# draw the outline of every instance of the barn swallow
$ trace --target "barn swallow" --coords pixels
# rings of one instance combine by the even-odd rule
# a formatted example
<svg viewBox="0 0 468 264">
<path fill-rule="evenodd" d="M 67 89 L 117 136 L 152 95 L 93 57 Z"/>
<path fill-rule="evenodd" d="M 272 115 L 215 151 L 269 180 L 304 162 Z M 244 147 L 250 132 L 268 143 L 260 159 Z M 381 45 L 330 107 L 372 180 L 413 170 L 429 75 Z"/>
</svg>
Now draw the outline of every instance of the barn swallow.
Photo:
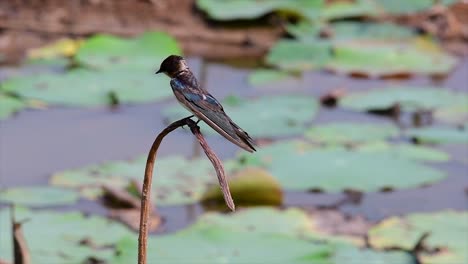
<svg viewBox="0 0 468 264">
<path fill-rule="evenodd" d="M 162 62 L 159 69 L 156 73 L 164 73 L 171 78 L 170 84 L 175 96 L 182 105 L 188 110 L 193 113 L 196 117 L 205 122 L 216 131 L 234 144 L 249 152 L 255 152 L 253 140 L 248 134 L 232 121 L 230 117 L 225 113 L 221 104 L 205 89 L 199 85 L 197 80 L 194 75 L 190 70 L 186 62 L 183 57 L 175 55 L 171 55 Z"/>
</svg>

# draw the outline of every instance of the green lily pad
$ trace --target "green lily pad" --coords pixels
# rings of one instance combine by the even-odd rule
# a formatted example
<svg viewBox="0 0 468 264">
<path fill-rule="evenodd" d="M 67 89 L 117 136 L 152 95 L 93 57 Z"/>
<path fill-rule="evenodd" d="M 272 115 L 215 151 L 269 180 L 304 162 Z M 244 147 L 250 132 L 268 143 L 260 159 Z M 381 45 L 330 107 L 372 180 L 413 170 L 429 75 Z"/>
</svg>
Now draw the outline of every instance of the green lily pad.
<svg viewBox="0 0 468 264">
<path fill-rule="evenodd" d="M 333 58 L 326 64 L 326 68 L 336 73 L 355 74 L 361 74 L 374 77 L 381 77 L 402 74 L 418 74 L 441 75 L 446 74 L 456 65 L 456 59 L 440 50 L 436 44 L 431 40 L 425 39 L 416 39 L 412 41 L 400 42 L 394 42 L 374 40 L 355 40 L 336 43 L 333 47 Z"/>
<path fill-rule="evenodd" d="M 442 127 L 431 127 L 412 129 L 408 130 L 405 134 L 412 138 L 416 139 L 418 142 L 425 143 L 468 143 L 468 124 L 463 128 L 459 128 L 461 129 L 456 128 Z"/>
<path fill-rule="evenodd" d="M 314 126 L 305 132 L 305 137 L 317 142 L 322 142 L 330 144 L 358 143 L 381 140 L 398 136 L 398 130 L 395 126 L 387 124 L 381 124 L 341 122 L 334 122 Z"/>
<path fill-rule="evenodd" d="M 272 175 L 276 177 L 284 188 L 292 190 L 302 190 L 319 189 L 328 192 L 339 192 L 348 189 L 365 192 L 377 191 L 387 188 L 409 188 L 423 185 L 438 181 L 445 177 L 444 173 L 413 161 L 393 157 L 383 154 L 354 152 L 337 149 L 331 149 L 329 150 L 317 150 L 304 153 L 301 155 L 290 155 L 277 158 L 270 168 Z M 386 168 L 384 171 L 378 168 Z"/>
<path fill-rule="evenodd" d="M 291 40 L 280 40 L 271 48 L 266 58 L 266 63 L 284 70 L 291 71 L 303 71 L 322 68 L 331 58 L 331 53 L 332 51 L 328 42 L 317 40 L 313 42 L 302 42 Z"/>
<path fill-rule="evenodd" d="M 383 252 L 367 249 L 359 249 L 347 242 L 331 242 L 325 238 L 315 236 L 315 223 L 304 211 L 293 208 L 284 210 L 268 207 L 259 207 L 242 210 L 232 214 L 208 213 L 201 216 L 195 224 L 177 233 L 149 238 L 148 261 L 158 260 L 164 263 L 182 263 L 188 259 L 195 263 L 299 263 L 342 264 L 349 263 L 350 259 L 357 260 L 364 264 L 367 260 L 373 263 L 388 263 L 413 264 L 411 255 L 405 252 Z M 120 241 L 117 247 L 119 253 L 112 263 L 124 263 L 131 262 L 136 256 L 136 241 L 129 238 Z"/>
<path fill-rule="evenodd" d="M 258 168 L 248 168 L 238 172 L 229 179 L 229 186 L 232 197 L 236 204 L 236 206 L 259 205 L 282 205 L 283 195 L 281 187 L 274 177 L 273 177 L 267 172 Z M 206 190 L 202 197 L 202 201 L 207 202 L 216 202 L 219 204 L 224 204 L 224 198 L 219 186 L 217 185 L 213 185 Z"/>
<path fill-rule="evenodd" d="M 23 234 L 33 263 L 83 263 L 87 259 L 92 257 L 105 261 L 109 261 L 114 254 L 113 250 L 110 246 L 123 237 L 127 237 L 132 236 L 132 232 L 122 225 L 98 216 L 84 217 L 81 213 L 75 212 L 61 213 L 50 211 L 32 211 L 16 210 L 16 220 L 28 219 L 22 225 Z M 0 241 L 0 254 L 4 260 L 12 260 L 11 230 L 9 216 L 9 210 L 5 209 L 0 210 L 0 232 L 2 235 Z"/>
<path fill-rule="evenodd" d="M 414 0 L 410 1 L 400 0 L 375 0 L 378 5 L 387 12 L 391 14 L 406 14 L 424 11 L 424 10 L 428 9 L 437 3 L 438 4 L 449 5 L 456 2 L 458 0 L 444 0 L 440 1 L 432 0 Z"/>
<path fill-rule="evenodd" d="M 27 107 L 27 105 L 22 101 L 16 98 L 9 96 L 0 93 L 0 120 L 8 118 L 10 116 L 16 112 L 21 110 Z"/>
<path fill-rule="evenodd" d="M 17 94 L 27 99 L 37 99 L 49 104 L 73 106 L 96 106 L 123 103 L 138 103 L 159 100 L 172 96 L 172 92 L 164 76 L 154 76 L 154 70 L 168 54 L 179 54 L 181 51 L 175 40 L 167 34 L 159 32 L 150 32 L 133 39 L 125 39 L 104 35 L 98 35 L 90 38 L 82 43 L 74 58 L 78 63 L 87 65 L 86 69 L 80 68 L 72 70 L 63 74 L 43 74 L 32 76 L 14 78 L 7 81 L 1 86 L 2 90 Z"/>
<path fill-rule="evenodd" d="M 332 43 L 348 40 L 361 40 L 365 39 L 370 40 L 388 40 L 392 41 L 399 40 L 406 40 L 416 36 L 413 30 L 409 28 L 400 26 L 390 23 L 351 22 L 349 21 L 338 21 L 326 25 L 326 28 L 330 30 L 331 34 L 329 38 Z M 311 42 L 318 40 L 321 29 L 324 25 L 318 25 L 305 21 L 295 24 L 291 24 L 286 27 L 287 32 L 300 41 Z M 336 4 L 348 4 L 348 2 L 339 2 Z"/>
<path fill-rule="evenodd" d="M 386 110 L 398 104 L 403 111 L 414 111 L 420 109 L 445 109 L 450 107 L 454 104 L 468 106 L 468 94 L 464 93 L 454 92 L 443 88 L 433 87 L 408 87 L 401 86 L 397 87 L 382 88 L 365 91 L 351 93 L 340 99 L 339 104 L 343 107 L 361 111 L 378 110 Z"/>
<path fill-rule="evenodd" d="M 249 155 L 241 154 L 237 159 L 237 167 L 231 164 L 231 168 L 239 168 L 251 166 L 257 166 L 265 168 L 278 180 L 284 189 L 301 191 L 310 190 L 320 190 L 328 192 L 338 192 L 350 189 L 365 192 L 377 191 L 389 188 L 409 188 L 437 182 L 445 177 L 445 173 L 422 164 L 415 161 L 418 159 L 407 157 L 415 154 L 392 155 L 390 151 L 371 151 L 347 150 L 340 147 L 320 148 L 301 141 L 283 141 L 260 148 L 258 152 Z M 378 169 L 383 167 L 388 168 L 385 170 Z"/>
<path fill-rule="evenodd" d="M 372 0 L 355 0 L 353 1 L 331 1 L 327 3 L 320 16 L 328 20 L 349 18 L 367 16 L 367 17 L 374 16 L 378 12 L 377 7 Z"/>
<path fill-rule="evenodd" d="M 378 142 L 373 142 L 360 145 L 355 149 L 360 152 L 379 153 L 385 153 L 394 157 L 406 159 L 410 159 L 418 161 L 441 162 L 447 161 L 451 158 L 447 153 L 436 149 L 424 146 L 411 144 L 392 144 L 385 142 L 382 141 Z"/>
<path fill-rule="evenodd" d="M 77 61 L 91 67 L 100 69 L 115 68 L 148 70 L 149 68 L 153 72 L 162 60 L 171 54 L 181 54 L 181 49 L 176 40 L 167 34 L 162 32 L 148 32 L 136 38 L 126 39 L 108 35 L 97 35 L 90 38 L 82 43 L 75 57 Z"/>
<path fill-rule="evenodd" d="M 262 234 L 272 234 L 288 236 L 300 239 L 305 239 L 311 241 L 325 241 L 330 245 L 344 245 L 351 246 L 356 240 L 359 244 L 360 241 L 349 236 L 344 236 L 337 234 L 330 234 L 321 230 L 319 220 L 300 209 L 294 208 L 290 208 L 282 210 L 272 207 L 256 207 L 252 208 L 244 209 L 229 215 L 217 213 L 209 213 L 202 215 L 189 230 L 196 230 L 211 227 L 221 228 L 226 230 L 240 232 L 250 232 Z"/>
<path fill-rule="evenodd" d="M 79 195 L 75 191 L 71 190 L 54 187 L 37 186 L 35 187 L 22 187 L 8 188 L 0 191 L 0 202 L 7 203 L 12 203 L 16 205 L 35 206 L 47 206 L 66 205 L 75 203 L 78 199 Z"/>
<path fill-rule="evenodd" d="M 219 227 L 215 226 L 202 228 L 198 227 L 193 230 L 187 229 L 175 234 L 159 236 L 150 238 L 148 242 L 148 259 L 149 263 L 156 261 L 164 263 L 184 263 L 189 260 L 193 263 L 313 263 L 322 264 L 329 263 L 327 260 L 330 253 L 330 248 L 328 245 L 311 242 L 277 234 L 269 234 L 254 232 L 234 231 Z M 137 241 L 133 238 L 128 238 L 120 241 L 116 247 L 119 253 L 111 263 L 133 263 L 137 257 Z"/>
<path fill-rule="evenodd" d="M 440 264 L 463 263 L 468 257 L 466 249 L 466 235 L 468 232 L 468 212 L 443 211 L 435 213 L 423 213 L 411 214 L 404 217 L 393 217 L 385 220 L 378 225 L 372 228 L 369 232 L 369 239 L 372 246 L 379 249 L 388 248 L 401 248 L 407 250 L 412 250 L 421 237 L 427 233 L 427 236 L 424 241 L 424 247 L 429 251 L 419 251 L 419 257 L 424 264 Z M 441 251 L 431 254 L 425 253 L 438 248 Z"/>
<path fill-rule="evenodd" d="M 135 71 L 122 69 L 117 69 L 99 72 L 82 69 L 77 69 L 65 74 L 43 74 L 23 77 L 7 80 L 2 86 L 3 90 L 18 94 L 25 98 L 41 100 L 49 104 L 59 105 L 82 106 L 95 106 L 112 104 L 116 100 L 121 103 L 132 103 L 147 102 L 164 99 L 173 95 L 166 79 L 155 75 L 148 70 Z"/>
<path fill-rule="evenodd" d="M 208 213 L 201 216 L 193 226 L 203 228 L 213 226 L 232 231 L 239 231 L 269 234 L 279 234 L 294 237 L 304 237 L 305 234 L 312 232 L 316 228 L 312 220 L 304 211 L 294 208 L 290 208 L 285 210 L 281 210 L 271 207 L 254 207 L 256 208 L 244 209 L 232 214 L 227 215 L 218 213 Z"/>
<path fill-rule="evenodd" d="M 405 27 L 390 23 L 381 23 L 359 22 L 342 21 L 330 24 L 330 28 L 333 33 L 332 38 L 334 41 L 341 40 L 339 41 L 353 39 L 386 40 L 392 41 L 399 40 L 407 40 L 412 38 L 416 36 L 415 32 L 410 28 Z"/>
<path fill-rule="evenodd" d="M 297 17 L 317 18 L 320 11 L 323 5 L 323 0 L 316 1 L 290 0 L 292 1 L 274 0 L 255 1 L 249 0 L 223 1 L 222 2 L 214 0 L 196 0 L 197 7 L 204 11 L 212 19 L 223 21 L 228 20 L 251 19 L 255 19 L 270 13 L 277 12 L 284 14 L 288 14 Z"/>
<path fill-rule="evenodd" d="M 313 118 L 318 108 L 318 103 L 313 97 L 305 96 L 267 96 L 252 100 L 238 99 L 235 104 L 230 104 L 228 100 L 224 102 L 224 109 L 231 119 L 254 138 L 268 138 L 272 137 L 296 135 L 301 133 L 305 128 L 305 123 Z M 163 113 L 169 120 L 175 120 L 191 114 L 180 105 L 175 105 L 168 108 L 164 109 Z M 200 124 L 202 133 L 215 133 L 215 131 L 208 127 L 205 123 Z"/>
<path fill-rule="evenodd" d="M 210 184 L 218 184 L 215 172 L 209 160 L 204 157 L 190 160 L 177 156 L 159 158 L 155 164 L 152 188 L 152 195 L 156 197 L 156 203 L 159 206 L 183 204 L 193 203 L 200 200 L 203 194 Z M 86 188 L 94 188 L 104 184 L 120 188 L 126 187 L 131 180 L 143 181 L 144 172 L 146 161 L 146 156 L 130 161 L 118 161 L 108 162 L 79 169 L 66 171 L 53 175 L 50 182 L 55 185 L 81 189 Z"/>
<path fill-rule="evenodd" d="M 256 70 L 249 74 L 248 81 L 250 85 L 256 86 L 263 85 L 280 81 L 282 81 L 291 77 L 292 76 L 288 73 L 283 71 L 267 69 L 259 69 L 261 70 Z"/>
<path fill-rule="evenodd" d="M 353 263 L 386 264 L 414 264 L 415 262 L 413 256 L 407 252 L 397 251 L 393 251 L 385 252 L 368 249 L 362 249 L 347 245 L 339 246 L 333 255 L 332 259 L 332 263 L 339 264 L 345 264 L 350 263 L 351 259 Z"/>
<path fill-rule="evenodd" d="M 468 123 L 468 94 L 461 94 L 457 101 L 452 101 L 451 104 L 446 106 L 442 108 L 437 109 L 434 113 L 435 118 L 444 122 L 452 124 L 457 124 Z"/>
</svg>

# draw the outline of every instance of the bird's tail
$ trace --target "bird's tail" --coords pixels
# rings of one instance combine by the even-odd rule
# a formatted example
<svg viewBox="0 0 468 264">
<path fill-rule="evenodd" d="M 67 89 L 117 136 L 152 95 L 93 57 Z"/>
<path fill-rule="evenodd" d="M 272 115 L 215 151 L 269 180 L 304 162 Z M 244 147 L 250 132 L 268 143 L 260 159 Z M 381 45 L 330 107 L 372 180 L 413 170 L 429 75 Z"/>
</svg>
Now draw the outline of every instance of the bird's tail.
<svg viewBox="0 0 468 264">
<path fill-rule="evenodd" d="M 230 121 L 230 122 L 232 126 L 235 130 L 236 135 L 241 139 L 246 146 L 245 145 L 244 149 L 250 152 L 252 152 L 256 151 L 253 140 L 247 133 L 231 120 Z"/>
</svg>

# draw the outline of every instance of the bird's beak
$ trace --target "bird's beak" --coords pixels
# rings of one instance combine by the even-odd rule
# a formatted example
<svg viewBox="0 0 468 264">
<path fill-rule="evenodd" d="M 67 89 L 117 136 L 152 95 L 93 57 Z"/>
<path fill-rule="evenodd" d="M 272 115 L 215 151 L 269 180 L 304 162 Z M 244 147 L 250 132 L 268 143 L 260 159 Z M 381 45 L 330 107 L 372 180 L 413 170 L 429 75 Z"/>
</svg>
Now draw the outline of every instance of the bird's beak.
<svg viewBox="0 0 468 264">
<path fill-rule="evenodd" d="M 157 74 L 158 74 L 162 72 L 160 68 L 159 70 L 154 73 Z"/>
</svg>

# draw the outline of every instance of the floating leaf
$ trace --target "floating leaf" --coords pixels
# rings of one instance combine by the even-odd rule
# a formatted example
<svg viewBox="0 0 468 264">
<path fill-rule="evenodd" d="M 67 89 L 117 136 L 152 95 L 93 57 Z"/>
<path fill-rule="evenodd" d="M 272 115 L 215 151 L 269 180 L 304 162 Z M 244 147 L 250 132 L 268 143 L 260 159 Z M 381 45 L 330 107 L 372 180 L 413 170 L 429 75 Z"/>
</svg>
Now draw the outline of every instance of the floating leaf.
<svg viewBox="0 0 468 264">
<path fill-rule="evenodd" d="M 406 87 L 402 86 L 400 87 L 396 87 L 382 88 L 365 91 L 350 93 L 342 98 L 339 103 L 343 107 L 361 111 L 378 110 L 385 110 L 397 105 L 404 111 L 414 111 L 420 109 L 443 109 L 450 107 L 454 104 L 460 104 L 468 102 L 468 94 L 454 92 L 443 88 L 431 87 Z"/>
<path fill-rule="evenodd" d="M 195 263 L 315 263 L 322 264 L 329 263 L 327 260 L 330 253 L 330 246 L 323 244 L 315 243 L 277 234 L 268 234 L 256 232 L 233 231 L 215 226 L 202 228 L 199 227 L 186 229 L 176 234 L 166 235 L 150 238 L 148 242 L 148 258 L 149 262 L 158 261 L 165 263 L 184 263 L 188 261 Z M 120 252 L 111 263 L 129 263 L 134 262 L 137 257 L 137 241 L 133 238 L 127 238 L 120 241 L 117 246 L 117 250 Z"/>
<path fill-rule="evenodd" d="M 291 75 L 286 72 L 277 70 L 265 69 L 259 69 L 261 70 L 256 70 L 251 73 L 248 78 L 248 81 L 250 85 L 254 85 L 255 86 L 259 85 L 263 85 L 276 82 L 281 81 L 290 77 L 290 76 Z"/>
<path fill-rule="evenodd" d="M 455 65 L 456 59 L 437 48 L 426 49 L 425 46 L 436 46 L 436 44 L 430 40 L 425 40 L 417 39 L 413 41 L 399 42 L 395 42 L 371 40 L 358 40 L 336 43 L 333 47 L 333 58 L 327 63 L 325 67 L 333 72 L 349 74 L 356 74 L 374 77 L 383 77 L 404 74 L 419 74 L 440 75 L 447 74 Z"/>
<path fill-rule="evenodd" d="M 197 6 L 202 10 L 208 14 L 210 18 L 217 20 L 222 20 L 255 19 L 270 13 L 277 11 L 284 14 L 290 14 L 296 17 L 300 17 L 317 18 L 323 4 L 322 0 L 307 1 L 297 0 L 286 1 L 280 0 L 274 0 L 254 1 L 248 0 L 226 1 L 221 2 L 214 0 L 197 0 Z"/>
<path fill-rule="evenodd" d="M 271 137 L 295 135 L 299 134 L 305 129 L 305 123 L 313 118 L 318 108 L 318 103 L 313 97 L 303 96 L 268 96 L 253 100 L 239 100 L 234 106 L 227 103 L 224 104 L 224 110 L 232 119 L 237 124 L 254 138 L 267 138 Z M 179 105 L 174 105 L 164 110 L 163 114 L 171 120 L 175 120 L 190 115 L 184 108 Z M 214 133 L 216 132 L 203 123 L 201 130 L 204 133 Z"/>
<path fill-rule="evenodd" d="M 267 172 L 258 168 L 247 168 L 236 173 L 229 181 L 229 186 L 233 199 L 237 206 L 248 205 L 281 205 L 283 198 L 281 187 L 274 177 L 273 177 Z M 202 201 L 207 202 L 211 202 L 215 201 L 219 204 L 224 204 L 224 200 L 223 195 L 218 185 L 213 185 L 208 189 L 206 190 L 202 198 Z"/>
<path fill-rule="evenodd" d="M 468 212 L 443 211 L 436 213 L 423 213 L 411 214 L 401 218 L 397 217 L 393 217 L 385 220 L 373 228 L 369 232 L 369 239 L 372 246 L 380 249 L 387 248 L 401 248 L 405 250 L 409 250 L 413 249 L 424 234 L 427 234 L 423 244 L 425 248 L 430 251 L 437 249 L 441 250 L 432 254 L 425 253 L 428 251 L 419 251 L 419 256 L 423 264 L 440 264 L 463 263 L 468 257 L 466 249 L 466 235 L 468 232 Z"/>
<path fill-rule="evenodd" d="M 260 233 L 269 234 L 280 234 L 298 238 L 303 237 L 308 233 L 314 232 L 315 227 L 313 222 L 304 211 L 294 208 L 290 208 L 285 210 L 281 210 L 271 207 L 256 207 L 254 208 L 244 209 L 232 214 L 227 215 L 218 213 L 208 213 L 201 216 L 194 225 L 194 229 L 198 228 L 217 227 L 231 231 L 239 231 Z"/>
<path fill-rule="evenodd" d="M 387 12 L 391 14 L 406 14 L 424 11 L 424 10 L 428 9 L 437 3 L 437 4 L 450 5 L 458 0 L 444 0 L 440 1 L 432 0 L 414 0 L 410 1 L 400 0 L 375 0 L 376 3 Z"/>
<path fill-rule="evenodd" d="M 332 123 L 327 123 L 314 126 L 305 132 L 305 136 L 310 139 L 317 142 L 322 142 L 331 144 L 350 143 L 357 143 L 380 140 L 394 137 L 398 135 L 398 129 L 394 126 L 387 124 L 356 123 L 346 122 L 334 122 Z"/>
<path fill-rule="evenodd" d="M 154 171 L 153 189 L 152 193 L 156 196 L 156 202 L 159 206 L 181 204 L 193 203 L 200 200 L 207 187 L 211 184 L 217 184 L 217 179 L 211 163 L 205 158 L 201 158 L 189 160 L 178 156 L 160 158 L 156 163 Z M 55 185 L 77 188 L 97 187 L 104 184 L 119 188 L 123 188 L 128 185 L 129 181 L 133 179 L 141 182 L 143 180 L 146 157 L 140 157 L 131 161 L 124 161 L 108 162 L 75 170 L 71 170 L 55 174 L 51 179 L 51 183 Z"/>
<path fill-rule="evenodd" d="M 180 49 L 175 40 L 167 34 L 159 32 L 150 32 L 133 39 L 122 39 L 117 37 L 102 35 L 98 35 L 87 40 L 81 45 L 75 58 L 79 63 L 87 65 L 86 69 L 80 68 L 72 70 L 63 74 L 43 74 L 31 76 L 14 78 L 7 81 L 2 86 L 2 90 L 14 93 L 28 99 L 37 99 L 50 104 L 78 106 L 94 106 L 124 103 L 136 103 L 153 101 L 171 96 L 172 92 L 163 76 L 154 76 L 154 67 L 169 54 L 180 54 Z"/>
<path fill-rule="evenodd" d="M 451 104 L 438 109 L 435 111 L 434 116 L 439 120 L 441 120 L 447 123 L 457 124 L 468 123 L 468 94 L 461 94 L 460 92 L 458 99 L 454 101 L 451 101 Z"/>
<path fill-rule="evenodd" d="M 123 103 L 130 103 L 147 102 L 167 98 L 173 94 L 166 80 L 162 78 L 154 76 L 151 72 L 143 70 L 139 71 L 131 71 L 123 69 L 118 69 L 107 71 L 98 72 L 81 69 L 77 69 L 65 74 L 43 74 L 12 79 L 5 82 L 2 87 L 3 90 L 18 94 L 26 98 L 41 100 L 50 104 L 60 105 L 83 106 L 89 106 L 108 105 L 112 103 L 112 96 L 116 97 L 117 101 Z"/>
<path fill-rule="evenodd" d="M 347 245 L 339 246 L 336 251 L 333 255 L 333 259 L 332 263 L 341 264 L 351 263 L 350 262 L 352 259 L 352 263 L 387 264 L 414 264 L 415 262 L 413 256 L 407 252 L 397 251 L 391 251 L 385 252 L 377 251 L 369 249 L 362 249 Z"/>
<path fill-rule="evenodd" d="M 386 188 L 408 188 L 430 183 L 443 179 L 446 176 L 442 172 L 409 160 L 371 153 L 350 152 L 338 149 L 333 149 L 329 150 L 317 150 L 304 153 L 301 155 L 290 155 L 277 158 L 270 168 L 271 173 L 278 179 L 284 188 L 292 190 L 300 190 L 319 189 L 328 192 L 337 192 L 349 189 L 365 192 L 377 191 Z M 379 168 L 386 168 L 384 171 Z"/>
<path fill-rule="evenodd" d="M 114 253 L 110 246 L 123 237 L 127 237 L 132 236 L 132 232 L 122 225 L 97 216 L 85 217 L 80 213 L 75 212 L 61 213 L 49 211 L 20 211 L 16 210 L 16 218 L 20 221 L 23 219 L 29 219 L 23 223 L 23 231 L 31 256 L 32 263 L 82 263 L 86 260 L 92 257 L 104 261 L 109 261 L 112 257 Z M 2 235 L 0 241 L 0 255 L 7 260 L 12 260 L 11 229 L 9 222 L 9 210 L 5 209 L 0 210 L 0 232 Z"/>
<path fill-rule="evenodd" d="M 27 107 L 27 105 L 22 101 L 16 98 L 9 96 L 0 93 L 0 120 L 8 118 L 10 116 L 16 112 L 21 110 Z"/>
<path fill-rule="evenodd" d="M 336 234 L 331 235 L 320 229 L 320 225 L 318 217 L 310 215 L 303 211 L 296 208 L 290 208 L 283 210 L 271 207 L 256 207 L 241 210 L 233 214 L 208 213 L 201 216 L 195 224 L 189 229 L 196 230 L 199 228 L 213 227 L 220 228 L 231 231 L 244 232 L 251 232 L 265 234 L 273 234 L 284 235 L 301 239 L 326 241 L 333 245 L 335 243 L 340 244 L 351 245 L 352 238 L 347 236 L 343 236 Z"/>
<path fill-rule="evenodd" d="M 414 30 L 409 28 L 390 23 L 381 23 L 359 22 L 342 21 L 330 24 L 330 28 L 333 34 L 332 36 L 332 40 L 335 41 L 367 39 L 370 40 L 387 40 L 391 41 L 400 40 L 407 40 L 412 38 L 416 36 Z"/>
<path fill-rule="evenodd" d="M 455 128 L 441 127 L 431 127 L 412 129 L 406 131 L 406 135 L 415 139 L 419 142 L 424 143 L 468 143 L 468 124 L 463 128 L 459 129 Z"/>
<path fill-rule="evenodd" d="M 422 161 L 439 162 L 448 161 L 450 157 L 447 153 L 436 149 L 419 145 L 407 144 L 391 144 L 381 141 L 383 142 L 374 142 L 365 144 L 358 146 L 356 150 L 361 152 L 378 153 L 383 153 L 387 154 L 391 156 L 405 159 L 406 158 L 414 160 Z"/>
<path fill-rule="evenodd" d="M 34 206 L 51 206 L 73 204 L 78 200 L 78 195 L 75 191 L 53 187 L 37 186 L 35 187 L 24 187 L 8 188 L 0 191 L 0 202 L 8 203 L 12 203 L 17 205 Z"/>
<path fill-rule="evenodd" d="M 237 166 L 230 164 L 233 169 L 251 166 L 257 166 L 265 168 L 278 180 L 284 189 L 293 190 L 320 190 L 328 192 L 338 192 L 350 189 L 365 192 L 377 191 L 388 188 L 409 188 L 439 181 L 445 177 L 445 173 L 434 169 L 410 159 L 405 155 L 393 155 L 388 151 L 359 151 L 359 147 L 355 152 L 336 147 L 323 149 L 300 141 L 283 141 L 260 148 L 258 152 L 249 155 L 241 154 L 237 160 Z M 378 169 L 385 167 L 385 170 Z"/>
<path fill-rule="evenodd" d="M 374 15 L 378 12 L 377 7 L 372 0 L 355 0 L 353 1 L 329 1 L 326 5 L 321 14 L 322 17 L 329 20 L 335 19 L 339 19 L 356 17 L 367 16 L 369 17 Z"/>
<path fill-rule="evenodd" d="M 79 39 L 62 38 L 47 45 L 29 50 L 27 55 L 30 60 L 34 60 L 43 59 L 47 60 L 59 58 L 64 57 L 70 57 L 74 56 L 79 48 L 83 41 Z"/>
<path fill-rule="evenodd" d="M 89 66 L 101 69 L 112 68 L 134 69 L 145 70 L 151 69 L 153 73 L 155 69 L 164 58 L 171 54 L 181 54 L 181 50 L 175 39 L 163 32 L 149 32 L 132 39 L 125 39 L 108 35 L 97 35 L 88 39 L 81 45 L 75 58 L 79 62 Z"/>
<path fill-rule="evenodd" d="M 280 40 L 271 48 L 266 58 L 266 62 L 269 64 L 284 70 L 293 71 L 302 71 L 315 69 L 319 69 L 325 65 L 331 58 L 331 50 L 328 42 L 320 41 L 318 40 L 314 42 L 302 42 L 290 40 Z"/>
</svg>

